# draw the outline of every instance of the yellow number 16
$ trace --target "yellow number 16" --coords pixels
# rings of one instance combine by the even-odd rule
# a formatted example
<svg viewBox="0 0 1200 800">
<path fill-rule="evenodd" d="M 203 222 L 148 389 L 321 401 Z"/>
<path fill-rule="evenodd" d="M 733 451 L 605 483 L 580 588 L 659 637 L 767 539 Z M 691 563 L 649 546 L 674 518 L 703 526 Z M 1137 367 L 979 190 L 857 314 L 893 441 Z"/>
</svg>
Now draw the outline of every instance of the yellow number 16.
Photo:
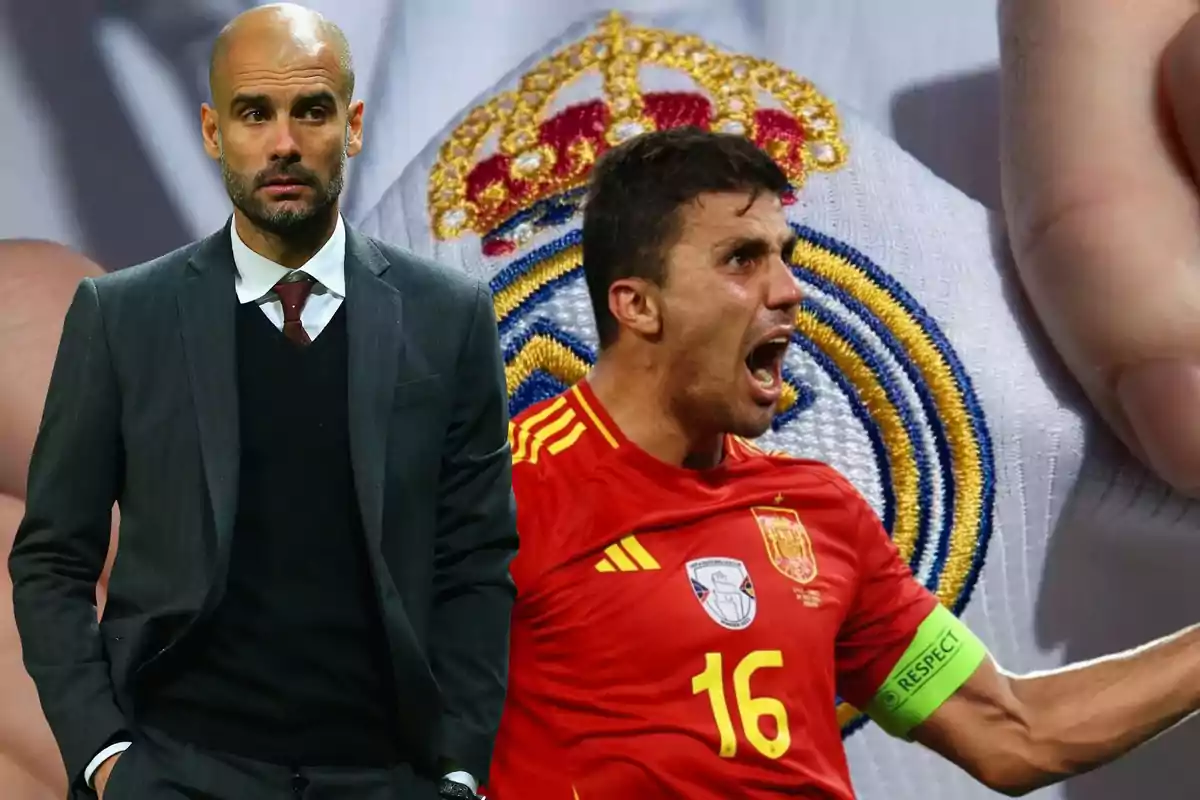
<svg viewBox="0 0 1200 800">
<path fill-rule="evenodd" d="M 733 670 L 733 682 L 736 702 L 745 739 L 760 753 L 768 758 L 777 759 L 787 751 L 791 742 L 786 710 L 782 702 L 772 697 L 752 697 L 750 687 L 751 676 L 761 668 L 782 667 L 782 653 L 777 650 L 767 651 L 754 651 L 746 655 Z M 705 670 L 692 678 L 693 694 L 708 693 L 720 739 L 719 756 L 726 758 L 734 758 L 737 748 L 737 740 L 724 689 L 722 653 L 707 653 Z M 762 733 L 760 722 L 761 717 L 772 717 L 776 724 L 776 735 L 771 739 Z"/>
</svg>

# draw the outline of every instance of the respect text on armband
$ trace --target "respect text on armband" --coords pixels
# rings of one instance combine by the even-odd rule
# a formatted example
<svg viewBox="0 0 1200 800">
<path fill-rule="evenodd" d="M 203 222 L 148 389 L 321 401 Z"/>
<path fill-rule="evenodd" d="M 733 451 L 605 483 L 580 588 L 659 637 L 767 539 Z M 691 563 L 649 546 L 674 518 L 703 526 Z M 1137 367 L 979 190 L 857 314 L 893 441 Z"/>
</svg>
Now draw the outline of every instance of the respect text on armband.
<svg viewBox="0 0 1200 800">
<path fill-rule="evenodd" d="M 932 680 L 962 652 L 965 643 L 954 627 L 946 627 L 933 640 L 912 657 L 893 675 L 881 698 L 888 709 L 895 710 L 903 704 Z"/>
</svg>

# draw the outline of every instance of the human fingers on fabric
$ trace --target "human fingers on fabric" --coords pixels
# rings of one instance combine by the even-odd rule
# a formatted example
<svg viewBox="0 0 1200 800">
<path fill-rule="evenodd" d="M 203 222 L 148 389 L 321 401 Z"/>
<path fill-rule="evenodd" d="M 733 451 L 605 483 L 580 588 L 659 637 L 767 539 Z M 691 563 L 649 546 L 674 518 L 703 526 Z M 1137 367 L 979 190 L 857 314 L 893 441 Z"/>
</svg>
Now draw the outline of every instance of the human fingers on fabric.
<svg viewBox="0 0 1200 800">
<path fill-rule="evenodd" d="M 1176 488 L 1200 496 L 1200 197 L 1186 154 L 1200 152 L 1200 107 L 1192 97 L 1179 106 L 1181 79 L 1200 77 L 1196 53 L 1181 57 L 1182 47 L 1195 45 L 1196 0 L 1000 0 L 1001 61 L 1003 77 L 1002 172 L 1005 213 L 1018 270 L 1034 308 L 1061 356 L 1105 419 L 1136 455 Z M 1182 146 L 1176 123 L 1194 138 L 1191 151 Z"/>
<path fill-rule="evenodd" d="M 24 509 L 25 479 L 66 310 L 81 278 L 101 274 L 100 267 L 62 246 L 43 242 L 0 240 L 0 555 L 5 563 Z M 0 571 L 0 786 L 5 787 L 0 795 L 13 800 L 48 800 L 65 796 L 67 781 L 55 742 L 44 719 L 34 686 L 24 668 L 12 607 L 12 588 L 7 568 Z"/>
</svg>

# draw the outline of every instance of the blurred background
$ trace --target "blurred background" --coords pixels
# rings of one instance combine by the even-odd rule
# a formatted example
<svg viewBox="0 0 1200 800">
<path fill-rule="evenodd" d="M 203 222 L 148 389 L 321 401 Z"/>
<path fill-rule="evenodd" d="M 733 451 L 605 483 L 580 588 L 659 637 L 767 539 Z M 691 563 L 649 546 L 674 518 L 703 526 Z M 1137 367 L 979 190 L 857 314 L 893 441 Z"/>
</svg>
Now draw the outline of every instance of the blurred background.
<svg viewBox="0 0 1200 800">
<path fill-rule="evenodd" d="M 348 34 L 356 61 L 360 95 L 367 103 L 367 152 L 353 163 L 346 210 L 351 221 L 369 209 L 411 158 L 463 107 L 550 38 L 587 13 L 611 8 L 658 13 L 663 26 L 688 29 L 730 48 L 755 53 L 811 77 L 827 95 L 855 109 L 941 175 L 987 205 L 997 204 L 995 145 L 997 43 L 994 0 L 908 0 L 815 0 L 633 1 L 564 0 L 312 0 L 306 4 L 338 22 Z M 0 119 L 4 132 L 0 163 L 7 189 L 0 198 L 0 238 L 43 238 L 66 244 L 112 270 L 148 259 L 209 233 L 223 223 L 229 208 L 217 171 L 199 147 L 198 108 L 207 97 L 207 63 L 212 38 L 233 15 L 258 4 L 249 0 L 0 0 Z"/>
</svg>

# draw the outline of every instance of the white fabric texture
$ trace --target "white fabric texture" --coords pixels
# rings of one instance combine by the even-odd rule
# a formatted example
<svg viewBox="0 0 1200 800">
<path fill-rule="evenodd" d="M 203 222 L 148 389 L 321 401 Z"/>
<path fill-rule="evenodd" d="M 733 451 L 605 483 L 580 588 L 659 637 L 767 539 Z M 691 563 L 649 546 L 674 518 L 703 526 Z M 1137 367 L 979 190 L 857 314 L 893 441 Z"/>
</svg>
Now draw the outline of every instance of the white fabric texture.
<svg viewBox="0 0 1200 800">
<path fill-rule="evenodd" d="M 581 15 L 603 8 L 658 13 L 660 23 L 682 26 L 802 71 L 886 133 L 891 133 L 925 163 L 975 197 L 991 204 L 997 195 L 995 175 L 996 61 L 995 0 L 681 0 L 418 0 L 307 0 L 304 5 L 327 15 L 345 30 L 354 52 L 360 97 L 367 103 L 365 152 L 351 162 L 343 209 L 352 223 L 375 203 L 413 157 L 457 110 L 547 39 Z M 230 209 L 217 166 L 204 155 L 199 136 L 197 96 L 173 76 L 163 51 L 178 42 L 163 41 L 139 17 L 178 14 L 195 31 L 196 79 L 206 81 L 208 47 L 216 31 L 195 20 L 219 20 L 261 0 L 190 0 L 179 3 L 85 3 L 60 9 L 68 27 L 88 25 L 106 68 L 88 70 L 76 53 L 59 52 L 58 67 L 92 97 L 115 91 L 120 107 L 113 112 L 127 119 L 144 159 L 120 167 L 154 180 L 187 227 L 178 244 L 208 235 L 225 221 Z M 22 192 L 0 202 L 0 237 L 44 237 L 90 252 L 85 220 L 95 213 L 73 190 L 70 160 L 95 152 L 109 153 L 110 136 L 128 138 L 130 129 L 92 129 L 78 142 L 59 128 L 71 98 L 44 94 L 26 77 L 12 30 L 0 25 L 0 115 L 10 147 L 0 150 L 0 168 Z M 54 38 L 32 44 L 55 50 Z M 113 202 L 111 191 L 93 202 Z"/>
<path fill-rule="evenodd" d="M 1200 553 L 1200 507 L 1172 494 L 1133 462 L 1097 423 L 1043 339 L 1021 296 L 1004 244 L 1002 225 L 984 207 L 933 175 L 899 146 L 846 109 L 840 109 L 841 137 L 849 149 L 844 167 L 810 174 L 789 213 L 813 257 L 800 269 L 811 336 L 792 347 L 786 366 L 800 400 L 766 444 L 827 461 L 846 473 L 910 546 L 915 570 L 981 636 L 1003 668 L 1019 672 L 1047 669 L 1138 644 L 1193 622 L 1200 589 L 1188 581 L 1188 568 Z M 513 253 L 487 257 L 476 233 L 441 241 L 428 208 L 431 171 L 448 136 L 473 108 L 509 89 L 548 55 L 595 32 L 603 17 L 585 19 L 539 50 L 465 110 L 416 158 L 361 223 L 367 232 L 490 280 L 498 297 L 511 295 L 511 266 L 578 233 L 580 217 L 522 231 Z M 865 800 L 974 800 L 995 796 L 954 767 L 914 745 L 894 741 L 870 724 L 845 739 L 857 792 Z M 1200 776 L 1190 766 L 1198 739 L 1194 725 L 1163 737 L 1120 763 L 1033 796 L 1069 800 L 1122 800 L 1150 791 L 1157 799 L 1200 797 Z M 577 271 L 519 306 L 501 311 L 502 341 L 515 371 L 522 345 L 539 338 L 586 360 L 596 341 L 585 286 Z M 581 79 L 559 92 L 548 113 L 602 96 L 599 79 Z M 641 91 L 695 88 L 684 76 L 660 69 L 640 70 Z M 821 270 L 840 254 L 842 283 Z M 654 18 L 630 15 L 632 24 L 654 28 Z M 536 379 L 517 385 L 517 405 Z M 978 580 L 963 574 L 974 562 Z"/>
</svg>

